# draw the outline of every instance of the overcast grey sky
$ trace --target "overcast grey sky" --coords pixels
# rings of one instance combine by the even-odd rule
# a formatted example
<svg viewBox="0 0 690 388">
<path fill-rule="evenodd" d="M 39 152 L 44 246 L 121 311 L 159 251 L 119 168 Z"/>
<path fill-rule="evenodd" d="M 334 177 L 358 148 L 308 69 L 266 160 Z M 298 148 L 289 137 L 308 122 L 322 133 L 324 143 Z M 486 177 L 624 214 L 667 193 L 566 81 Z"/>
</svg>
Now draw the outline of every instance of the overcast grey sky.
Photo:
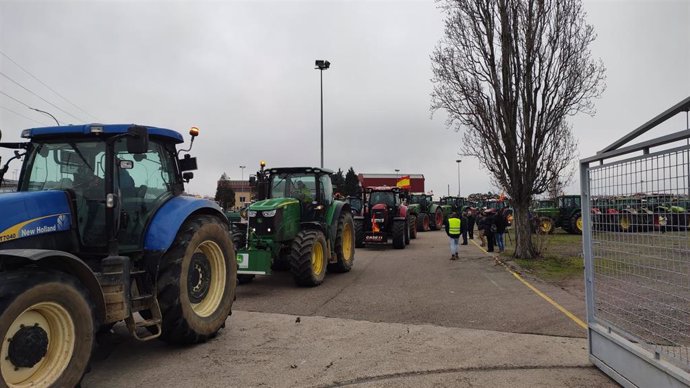
<svg viewBox="0 0 690 388">
<path fill-rule="evenodd" d="M 134 123 L 172 128 L 185 133 L 191 125 L 202 129 L 191 154 L 198 156 L 200 169 L 188 187 L 189 192 L 213 195 L 217 178 L 225 171 L 234 179 L 240 179 L 240 165 L 247 165 L 244 177 L 256 170 L 262 158 L 271 166 L 319 165 L 319 73 L 313 67 L 315 59 L 329 59 L 333 66 L 324 73 L 324 122 L 325 164 L 326 168 L 376 173 L 422 173 L 435 194 L 457 193 L 457 155 L 461 134 L 445 128 L 443 113 L 430 118 L 431 69 L 429 56 L 442 34 L 442 14 L 432 1 L 267 1 L 263 2 L 71 1 L 0 1 L 0 50 L 84 111 L 65 102 L 1 55 L 0 71 L 77 118 L 73 118 L 0 76 L 0 91 L 33 106 L 53 113 L 63 122 Z M 602 58 L 607 68 L 607 91 L 597 103 L 597 115 L 572 118 L 574 133 L 579 142 L 580 157 L 589 156 L 690 94 L 690 1 L 649 1 L 585 1 L 584 8 L 599 37 L 592 47 L 594 56 Z M 0 94 L 0 125 L 4 141 L 17 141 L 22 128 L 50 125 L 52 120 Z M 460 183 L 463 193 L 495 191 L 476 160 L 462 158 Z M 686 128 L 684 117 L 666 126 L 667 131 Z M 578 188 L 574 183 L 568 190 L 574 193 Z"/>
</svg>

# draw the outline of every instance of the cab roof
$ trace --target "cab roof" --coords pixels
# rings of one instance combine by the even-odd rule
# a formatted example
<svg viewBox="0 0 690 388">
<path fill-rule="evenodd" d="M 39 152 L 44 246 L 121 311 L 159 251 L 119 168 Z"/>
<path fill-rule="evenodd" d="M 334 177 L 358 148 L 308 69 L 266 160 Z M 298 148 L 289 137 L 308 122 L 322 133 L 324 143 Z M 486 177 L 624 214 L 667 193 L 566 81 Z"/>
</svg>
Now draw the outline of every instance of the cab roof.
<svg viewBox="0 0 690 388">
<path fill-rule="evenodd" d="M 318 167 L 275 167 L 266 169 L 272 174 L 289 173 L 287 174 L 300 173 L 305 173 L 312 174 L 310 173 L 319 174 L 325 174 L 332 175 L 334 171 Z"/>
<path fill-rule="evenodd" d="M 113 135 L 126 133 L 130 127 L 136 124 L 84 124 L 82 125 L 75 125 L 44 127 L 30 128 L 22 131 L 22 138 L 42 138 L 66 136 L 73 136 L 84 135 L 88 136 L 103 135 Z M 181 134 L 173 130 L 143 125 L 148 129 L 149 135 L 157 136 L 166 138 L 177 144 L 183 142 L 184 140 Z"/>
</svg>

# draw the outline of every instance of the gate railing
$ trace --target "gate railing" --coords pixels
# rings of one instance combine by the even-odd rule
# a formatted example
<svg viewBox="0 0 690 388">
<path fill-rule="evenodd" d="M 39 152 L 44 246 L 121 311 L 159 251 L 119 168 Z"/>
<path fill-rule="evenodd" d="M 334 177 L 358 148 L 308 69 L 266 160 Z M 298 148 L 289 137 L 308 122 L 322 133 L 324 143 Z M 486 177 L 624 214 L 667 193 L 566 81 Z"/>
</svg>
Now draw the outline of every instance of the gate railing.
<svg viewBox="0 0 690 388">
<path fill-rule="evenodd" d="M 598 153 L 581 161 L 581 185 L 584 221 L 583 240 L 585 266 L 590 360 L 624 386 L 690 386 L 690 127 L 687 123 L 690 101 L 689 97 Z M 686 129 L 664 136 L 630 146 L 623 146 L 644 133 L 682 112 L 686 115 Z"/>
</svg>

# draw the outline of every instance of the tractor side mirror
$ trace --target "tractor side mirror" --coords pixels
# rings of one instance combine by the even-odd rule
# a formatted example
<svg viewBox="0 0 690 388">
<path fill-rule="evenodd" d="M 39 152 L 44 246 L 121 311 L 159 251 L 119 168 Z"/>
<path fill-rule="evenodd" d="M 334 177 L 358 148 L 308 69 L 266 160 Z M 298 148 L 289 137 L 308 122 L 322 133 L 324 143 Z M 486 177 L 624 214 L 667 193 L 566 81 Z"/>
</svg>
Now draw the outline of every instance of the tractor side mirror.
<svg viewBox="0 0 690 388">
<path fill-rule="evenodd" d="M 193 179 L 194 175 L 192 172 L 185 172 L 181 175 L 186 184 L 187 183 L 192 179 Z"/>
<path fill-rule="evenodd" d="M 128 129 L 128 134 L 126 144 L 127 148 L 127 152 L 133 154 L 143 154 L 148 152 L 148 128 L 141 126 L 133 126 Z"/>
<path fill-rule="evenodd" d="M 195 157 L 191 157 L 188 153 L 182 159 L 178 159 L 178 164 L 181 172 L 182 171 L 188 171 L 197 170 L 197 160 Z"/>
</svg>

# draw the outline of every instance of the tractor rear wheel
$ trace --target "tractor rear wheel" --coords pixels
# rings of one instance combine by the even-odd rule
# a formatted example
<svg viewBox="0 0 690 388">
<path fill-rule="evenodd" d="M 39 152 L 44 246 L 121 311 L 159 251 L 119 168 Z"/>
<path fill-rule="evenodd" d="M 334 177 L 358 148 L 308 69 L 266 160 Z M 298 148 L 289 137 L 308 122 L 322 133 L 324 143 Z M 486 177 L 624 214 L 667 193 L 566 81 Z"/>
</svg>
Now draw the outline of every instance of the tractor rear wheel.
<svg viewBox="0 0 690 388">
<path fill-rule="evenodd" d="M 158 298 L 162 315 L 162 328 L 161 339 L 166 342 L 180 344 L 190 344 L 203 342 L 214 337 L 224 325 L 234 301 L 237 275 L 237 267 L 234 248 L 225 223 L 213 216 L 201 215 L 192 217 L 181 226 L 171 248 L 162 258 L 158 279 Z"/>
<path fill-rule="evenodd" d="M 582 216 L 580 212 L 577 212 L 571 217 L 570 222 L 570 232 L 568 233 L 575 234 L 582 234 L 583 227 L 583 223 Z"/>
<path fill-rule="evenodd" d="M 343 212 L 338 221 L 337 231 L 335 243 L 335 248 L 337 259 L 337 263 L 329 263 L 327 268 L 329 272 L 333 272 L 342 273 L 350 271 L 353 265 L 355 257 L 355 230 L 353 219 L 350 212 Z"/>
<path fill-rule="evenodd" d="M 410 229 L 409 218 L 406 218 L 405 224 L 404 235 L 404 239 L 405 245 L 409 245 L 410 243 Z"/>
<path fill-rule="evenodd" d="M 88 365 L 94 343 L 95 333 L 94 319 L 87 292 L 74 277 L 58 272 L 43 272 L 39 270 L 6 272 L 0 273 L 0 353 L 0 385 L 13 388 L 17 387 L 40 386 L 72 387 L 78 385 Z"/>
<path fill-rule="evenodd" d="M 429 217 L 427 213 L 419 213 L 417 220 L 418 231 L 423 231 L 425 232 L 430 230 L 430 224 Z"/>
<path fill-rule="evenodd" d="M 409 233 L 410 239 L 416 239 L 417 235 L 417 219 L 416 215 L 412 214 L 409 219 Z"/>
<path fill-rule="evenodd" d="M 632 219 L 630 214 L 620 214 L 619 213 L 617 222 L 618 226 L 618 230 L 622 232 L 632 232 L 633 228 L 633 226 Z"/>
<path fill-rule="evenodd" d="M 362 248 L 365 246 L 364 241 L 364 228 L 363 221 L 362 219 L 358 219 L 354 221 L 355 246 L 357 248 Z"/>
<path fill-rule="evenodd" d="M 393 220 L 392 238 L 393 248 L 398 249 L 405 249 L 405 230 L 407 227 L 405 220 Z"/>
<path fill-rule="evenodd" d="M 431 230 L 437 230 L 441 228 L 443 224 L 444 218 L 442 210 L 440 207 L 437 207 L 434 213 L 432 218 L 430 220 L 430 226 Z"/>
<path fill-rule="evenodd" d="M 292 244 L 292 251 L 290 263 L 294 281 L 300 286 L 317 286 L 323 282 L 326 273 L 327 257 L 327 246 L 325 236 L 321 231 L 315 230 L 303 230 L 297 235 Z"/>
</svg>

